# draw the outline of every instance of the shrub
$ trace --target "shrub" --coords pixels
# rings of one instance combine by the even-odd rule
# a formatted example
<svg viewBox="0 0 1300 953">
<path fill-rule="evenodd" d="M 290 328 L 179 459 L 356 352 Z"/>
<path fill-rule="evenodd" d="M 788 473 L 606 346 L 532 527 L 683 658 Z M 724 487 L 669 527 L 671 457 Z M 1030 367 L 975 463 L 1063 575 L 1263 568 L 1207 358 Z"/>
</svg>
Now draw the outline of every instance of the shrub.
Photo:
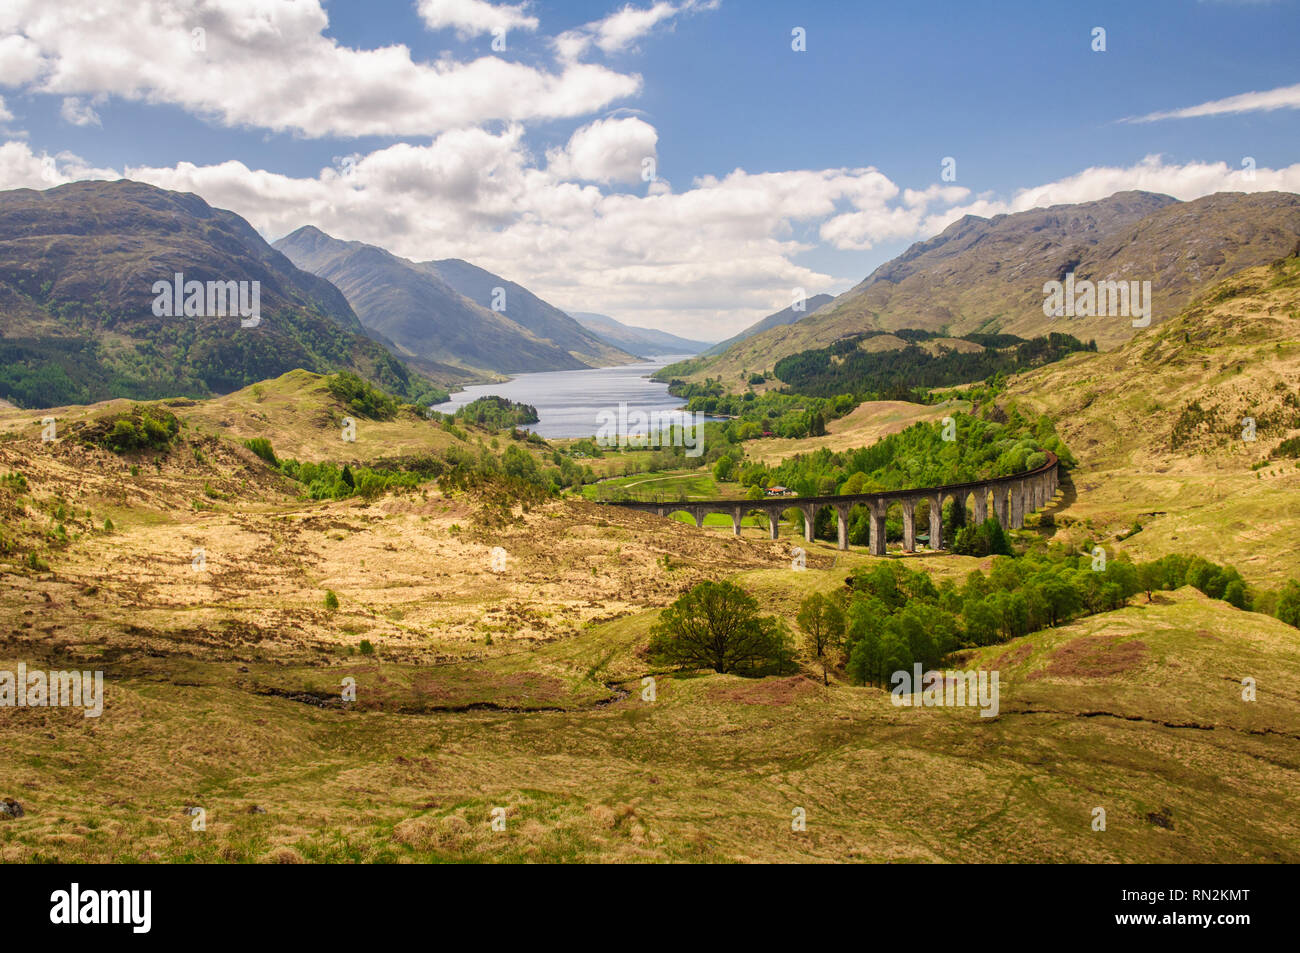
<svg viewBox="0 0 1300 953">
<path fill-rule="evenodd" d="M 1293 437 L 1281 442 L 1274 450 L 1270 456 L 1277 459 L 1286 458 L 1300 458 L 1300 437 Z"/>
<path fill-rule="evenodd" d="M 26 492 L 28 488 L 28 484 L 25 477 L 20 472 L 9 472 L 0 478 L 0 486 L 4 486 L 16 493 L 21 493 Z"/>
<path fill-rule="evenodd" d="M 507 476 L 537 484 L 541 483 L 540 475 L 536 461 L 530 453 L 515 445 L 508 446 L 502 457 L 502 467 Z"/>
<path fill-rule="evenodd" d="M 1276 617 L 1281 621 L 1289 625 L 1300 628 L 1300 583 L 1293 579 L 1288 581 L 1277 602 Z"/>
<path fill-rule="evenodd" d="M 324 599 L 324 607 L 328 610 L 337 610 L 339 607 L 339 601 L 337 596 L 333 590 L 327 590 Z"/>
<path fill-rule="evenodd" d="M 273 467 L 279 467 L 279 462 L 273 450 L 271 443 L 267 438 L 257 437 L 244 441 L 244 445 L 257 456 Z"/>
<path fill-rule="evenodd" d="M 102 447 L 120 455 L 141 450 L 167 450 L 175 440 L 180 428 L 176 416 L 163 408 L 134 405 L 130 410 L 123 413 L 102 418 L 89 425 L 82 439 L 86 443 Z"/>
<path fill-rule="evenodd" d="M 326 385 L 330 394 L 342 403 L 352 414 L 373 420 L 390 420 L 396 417 L 399 407 L 398 401 L 351 372 L 342 372 L 328 378 Z"/>
</svg>

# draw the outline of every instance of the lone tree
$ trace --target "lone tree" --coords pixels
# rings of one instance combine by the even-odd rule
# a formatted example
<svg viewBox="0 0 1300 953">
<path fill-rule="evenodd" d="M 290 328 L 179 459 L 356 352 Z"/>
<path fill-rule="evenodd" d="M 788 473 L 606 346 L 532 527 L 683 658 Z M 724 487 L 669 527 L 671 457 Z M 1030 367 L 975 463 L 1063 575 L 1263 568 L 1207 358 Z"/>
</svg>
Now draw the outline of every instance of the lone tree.
<svg viewBox="0 0 1300 953">
<path fill-rule="evenodd" d="M 1159 590 L 1163 588 L 1163 565 L 1157 561 L 1152 561 L 1139 564 L 1138 569 L 1138 583 L 1146 595 L 1147 602 L 1152 603 L 1152 594 L 1154 590 Z"/>
<path fill-rule="evenodd" d="M 796 618 L 797 624 L 804 634 L 807 645 L 813 654 L 822 661 L 824 684 L 828 684 L 826 650 L 838 647 L 842 642 L 845 631 L 845 616 L 837 601 L 820 593 L 812 593 L 801 602 Z"/>
<path fill-rule="evenodd" d="M 664 611 L 651 631 L 650 654 L 664 662 L 683 668 L 711 668 L 719 673 L 760 674 L 769 671 L 782 672 L 792 666 L 793 655 L 790 636 L 783 623 L 773 616 L 759 616 L 757 602 L 742 588 L 726 581 L 701 583 L 680 597 Z"/>
</svg>

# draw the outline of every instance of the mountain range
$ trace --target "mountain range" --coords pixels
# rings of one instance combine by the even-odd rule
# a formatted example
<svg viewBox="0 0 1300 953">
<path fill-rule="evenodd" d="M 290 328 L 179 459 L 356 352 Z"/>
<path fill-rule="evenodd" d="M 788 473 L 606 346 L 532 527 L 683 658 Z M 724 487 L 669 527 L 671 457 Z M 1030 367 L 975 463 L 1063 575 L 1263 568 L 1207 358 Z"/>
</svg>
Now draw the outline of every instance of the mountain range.
<svg viewBox="0 0 1300 953">
<path fill-rule="evenodd" d="M 1044 314 L 1045 284 L 1073 274 L 1077 281 L 1150 282 L 1152 325 L 1173 317 L 1207 286 L 1246 268 L 1266 264 L 1293 253 L 1300 242 L 1300 196 L 1285 192 L 1219 193 L 1188 202 L 1149 192 L 1127 191 L 1097 201 L 1044 208 L 986 218 L 966 215 L 933 238 L 913 245 L 901 255 L 877 268 L 861 283 L 793 323 L 758 330 L 693 364 L 686 376 L 713 376 L 735 383 L 753 371 L 769 370 L 781 357 L 830 344 L 841 337 L 866 330 L 916 328 L 950 334 L 1000 331 L 1027 337 L 1060 330 L 1104 348 L 1116 346 L 1138 332 L 1126 316 L 1050 317 Z"/>
<path fill-rule="evenodd" d="M 772 328 L 793 324 L 809 316 L 833 300 L 834 296 L 824 293 L 807 298 L 798 309 L 793 305 L 767 316 L 728 339 L 714 345 L 704 352 L 705 357 L 723 353 L 735 344 Z"/>
<path fill-rule="evenodd" d="M 77 182 L 42 191 L 22 189 L 0 193 L 0 398 L 29 408 L 124 397 L 210 396 L 300 368 L 323 374 L 347 369 L 410 401 L 439 396 L 442 387 L 507 374 L 617 365 L 664 353 L 705 353 L 665 372 L 670 377 L 716 377 L 734 387 L 786 357 L 867 330 L 923 329 L 946 335 L 999 331 L 1027 337 L 1059 330 L 1111 349 L 1140 332 L 1127 317 L 1045 315 L 1044 285 L 1052 280 L 1150 282 L 1151 321 L 1158 326 L 1208 287 L 1233 274 L 1293 254 L 1300 245 L 1300 196 L 1289 193 L 1220 193 L 1188 202 L 1148 192 L 1120 192 L 1105 199 L 985 218 L 966 216 L 877 269 L 848 293 L 810 297 L 803 311 L 785 308 L 715 346 L 585 312 L 569 315 L 519 284 L 458 258 L 415 262 L 366 243 L 339 240 L 306 225 L 270 246 L 245 219 L 194 196 L 123 180 Z M 233 315 L 158 310 L 156 288 L 171 286 L 177 274 L 186 282 L 256 282 L 260 290 L 260 320 L 248 328 Z"/>
<path fill-rule="evenodd" d="M 319 372 L 352 371 L 395 394 L 416 401 L 440 392 L 423 374 L 410 369 L 364 328 L 342 293 L 329 282 L 297 268 L 235 213 L 211 207 L 202 198 L 127 180 L 74 182 L 43 191 L 22 189 L 0 192 L 0 397 L 24 407 L 45 407 L 123 397 L 142 399 L 224 393 L 299 367 Z M 211 307 L 209 283 L 244 282 L 244 291 L 258 290 L 259 315 L 253 323 Z M 173 288 L 177 274 L 208 289 L 187 317 L 183 300 L 160 307 L 159 288 Z"/>
<path fill-rule="evenodd" d="M 580 369 L 634 362 L 635 356 L 601 340 L 567 314 L 513 282 L 459 259 L 418 262 L 399 257 L 375 245 L 337 239 L 312 226 L 303 226 L 273 244 L 295 264 L 337 286 L 365 326 L 393 341 L 403 357 L 440 364 L 462 380 L 494 374 Z"/>
<path fill-rule="evenodd" d="M 300 368 L 317 373 L 352 372 L 396 395 L 415 402 L 443 399 L 446 387 L 518 372 L 577 369 L 636 362 L 637 356 L 605 340 L 523 287 L 459 259 L 416 263 L 363 243 L 339 241 L 308 225 L 271 246 L 242 216 L 209 205 L 200 197 L 128 180 L 76 182 L 43 191 L 20 189 L 0 193 L 0 398 L 21 407 L 48 407 L 114 398 L 201 397 L 224 393 Z M 240 300 L 256 317 L 234 313 Z"/>
<path fill-rule="evenodd" d="M 606 315 L 587 312 L 571 312 L 571 316 L 588 330 L 610 345 L 643 357 L 670 355 L 695 355 L 712 346 L 707 342 L 694 341 L 655 329 L 626 325 Z"/>
</svg>

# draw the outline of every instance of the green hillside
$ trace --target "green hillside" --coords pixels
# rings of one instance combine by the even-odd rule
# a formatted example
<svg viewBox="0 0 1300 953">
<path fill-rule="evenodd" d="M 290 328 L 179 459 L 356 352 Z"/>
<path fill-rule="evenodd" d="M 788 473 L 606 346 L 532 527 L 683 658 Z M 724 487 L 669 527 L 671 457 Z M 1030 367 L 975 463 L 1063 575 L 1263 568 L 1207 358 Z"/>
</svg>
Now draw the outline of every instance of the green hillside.
<svg viewBox="0 0 1300 953">
<path fill-rule="evenodd" d="M 331 284 L 298 269 L 272 248 L 238 215 L 211 207 L 197 196 L 171 192 L 128 180 L 77 182 L 40 192 L 24 189 L 0 193 L 0 397 L 25 407 L 46 407 L 124 397 L 143 399 L 225 393 L 296 368 L 322 372 L 351 370 L 388 390 L 414 400 L 434 399 L 441 391 L 390 354 L 382 344 L 368 336 L 345 299 Z M 179 272 L 186 282 L 259 282 L 260 323 L 244 327 L 239 316 L 158 316 L 156 282 L 171 283 Z"/>
</svg>

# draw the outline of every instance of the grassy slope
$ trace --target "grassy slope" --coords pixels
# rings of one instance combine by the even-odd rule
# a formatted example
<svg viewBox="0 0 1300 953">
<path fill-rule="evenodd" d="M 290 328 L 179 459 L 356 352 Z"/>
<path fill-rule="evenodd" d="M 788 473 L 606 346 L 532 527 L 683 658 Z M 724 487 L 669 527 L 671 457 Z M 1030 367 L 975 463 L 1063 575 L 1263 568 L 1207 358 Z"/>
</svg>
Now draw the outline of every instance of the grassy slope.
<svg viewBox="0 0 1300 953">
<path fill-rule="evenodd" d="M 827 436 L 793 439 L 771 438 L 744 444 L 748 457 L 772 466 L 788 457 L 825 448 L 836 452 L 871 445 L 886 436 L 923 421 L 938 421 L 952 413 L 969 411 L 969 404 L 963 400 L 933 405 L 915 404 L 902 401 L 864 402 L 847 415 L 827 424 Z"/>
<path fill-rule="evenodd" d="M 303 460 L 354 459 L 363 461 L 440 452 L 458 442 L 454 436 L 436 426 L 421 426 L 404 417 L 390 421 L 369 421 L 356 418 L 356 441 L 343 444 L 341 422 L 348 413 L 329 395 L 324 377 L 299 370 L 212 400 L 197 403 L 184 414 L 202 433 L 223 433 L 240 440 L 261 436 L 269 439 L 278 457 Z"/>
<path fill-rule="evenodd" d="M 1050 414 L 1080 464 L 1074 475 L 1068 512 L 1110 538 L 1139 521 L 1144 529 L 1123 544 L 1130 552 L 1145 557 L 1171 551 L 1191 552 L 1236 565 L 1251 580 L 1275 583 L 1289 576 L 1300 576 L 1300 473 L 1295 460 L 1280 460 L 1253 471 L 1283 439 L 1300 431 L 1284 422 L 1297 412 L 1283 402 L 1300 380 L 1300 259 L 1288 258 L 1278 266 L 1250 269 L 1221 283 L 1170 322 L 1147 331 L 1113 352 L 1076 356 L 1019 377 L 1007 395 Z M 1209 417 L 1184 446 L 1172 448 L 1172 430 L 1184 406 L 1198 400 Z M 1241 440 L 1243 416 L 1255 417 L 1262 424 L 1254 443 Z"/>
<path fill-rule="evenodd" d="M 268 435 L 280 455 L 338 462 L 434 451 L 457 439 L 424 420 L 358 421 L 356 444 L 341 442 L 335 422 L 343 414 L 313 375 L 293 374 L 264 384 L 260 401 L 251 389 L 208 402 L 172 406 L 185 425 L 184 442 L 157 469 L 143 457 L 134 476 L 122 458 L 66 440 L 44 446 L 29 411 L 0 414 L 0 472 L 21 471 L 29 484 L 26 494 L 0 489 L 14 560 L 56 527 L 51 511 L 61 500 L 76 509 L 64 522 L 75 543 L 40 551 L 55 570 L 52 578 L 9 575 L 0 613 L 18 612 L 31 592 L 50 592 L 60 612 L 47 611 L 42 618 L 100 642 L 133 625 L 149 632 L 150 649 L 185 643 L 218 650 L 237 645 L 278 660 L 313 660 L 317 652 L 345 650 L 367 637 L 416 662 L 465 653 L 494 633 L 497 653 L 571 631 L 593 618 L 666 601 L 682 585 L 705 578 L 717 564 L 744 566 L 783 558 L 649 517 L 574 500 L 551 501 L 500 526 L 482 524 L 478 500 L 444 496 L 431 486 L 374 500 L 300 502 L 301 486 L 277 475 L 241 445 L 245 436 Z M 57 418 L 62 433 L 105 408 L 65 408 Z M 505 547 L 512 570 L 501 576 L 491 571 L 491 549 Z M 209 571 L 195 575 L 190 565 L 194 548 L 204 548 Z M 326 588 L 336 591 L 343 605 L 335 615 L 321 607 Z M 680 569 L 651 568 L 667 554 Z M 87 612 L 99 615 L 101 625 L 86 625 Z M 115 524 L 111 535 L 101 531 L 105 517 Z M 479 432 L 467 446 L 477 454 Z"/>
</svg>

